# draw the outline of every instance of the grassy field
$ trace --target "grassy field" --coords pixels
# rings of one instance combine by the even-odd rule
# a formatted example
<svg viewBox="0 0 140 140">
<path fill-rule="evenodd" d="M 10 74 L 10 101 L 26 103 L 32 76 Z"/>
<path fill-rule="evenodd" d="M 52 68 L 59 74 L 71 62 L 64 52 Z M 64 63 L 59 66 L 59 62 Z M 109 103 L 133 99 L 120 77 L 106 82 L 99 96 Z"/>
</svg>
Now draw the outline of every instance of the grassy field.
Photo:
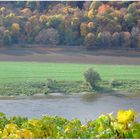
<svg viewBox="0 0 140 140">
<path fill-rule="evenodd" d="M 114 78 L 120 80 L 140 80 L 140 66 L 120 65 L 107 65 L 79 64 L 69 64 L 49 63 L 43 63 L 25 62 L 0 62 L 0 83 L 6 82 L 10 82 L 17 81 L 15 82 L 28 80 L 39 81 L 46 80 L 47 78 L 51 78 L 57 80 L 67 80 L 76 81 L 83 80 L 83 73 L 87 68 L 91 67 L 95 68 L 95 70 L 101 74 L 101 76 L 104 80 L 108 80 L 112 78 Z"/>
<path fill-rule="evenodd" d="M 71 64 L 51 63 L 45 63 L 25 62 L 0 62 L 0 94 L 4 94 L 4 92 L 9 91 L 11 92 L 20 89 L 18 92 L 21 92 L 21 88 L 24 92 L 26 89 L 26 92 L 30 90 L 34 87 L 34 89 L 31 93 L 37 92 L 41 92 L 42 90 L 41 88 L 42 82 L 46 82 L 49 78 L 54 80 L 61 81 L 82 81 L 84 80 L 83 73 L 87 68 L 92 67 L 98 72 L 99 72 L 101 76 L 104 81 L 108 81 L 112 79 L 112 78 L 119 81 L 129 81 L 129 84 L 131 84 L 131 81 L 136 81 L 140 81 L 140 66 L 126 65 L 103 65 L 83 64 Z M 139 83 L 137 82 L 137 87 Z M 42 89 L 45 90 L 45 88 Z M 35 90 L 38 89 L 37 91 Z"/>
</svg>

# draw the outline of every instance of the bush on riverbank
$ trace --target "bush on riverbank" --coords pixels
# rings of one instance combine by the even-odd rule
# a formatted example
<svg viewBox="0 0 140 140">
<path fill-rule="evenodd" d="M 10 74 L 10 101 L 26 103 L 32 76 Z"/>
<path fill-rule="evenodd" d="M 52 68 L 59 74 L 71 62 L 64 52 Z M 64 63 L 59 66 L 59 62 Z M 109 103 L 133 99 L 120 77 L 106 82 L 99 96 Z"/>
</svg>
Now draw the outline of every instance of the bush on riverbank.
<svg viewBox="0 0 140 140">
<path fill-rule="evenodd" d="M 30 96 L 35 94 L 39 94 L 58 93 L 63 93 L 67 94 L 74 93 L 80 93 L 84 92 L 89 93 L 107 93 L 112 92 L 117 90 L 129 92 L 134 93 L 139 93 L 140 89 L 140 81 L 136 80 L 122 81 L 120 80 L 116 81 L 122 84 L 112 87 L 110 86 L 108 81 L 104 80 L 103 80 L 99 83 L 99 87 L 95 88 L 97 89 L 92 89 L 88 84 L 82 81 L 55 81 L 55 85 L 52 86 L 48 88 L 46 85 L 46 82 L 36 82 L 30 81 L 14 83 L 6 83 L 0 84 L 0 95 L 3 96 Z"/>
<path fill-rule="evenodd" d="M 84 76 L 87 83 L 89 83 L 92 88 L 96 88 L 99 81 L 101 81 L 101 79 L 100 74 L 93 69 L 91 68 L 90 68 L 84 72 Z"/>
<path fill-rule="evenodd" d="M 92 120 L 83 125 L 79 119 L 67 120 L 66 118 L 55 116 L 44 116 L 40 119 L 29 119 L 25 117 L 16 116 L 8 118 L 2 113 L 0 113 L 0 138 L 62 138 L 113 138 L 140 138 L 140 123 L 136 121 L 137 115 L 137 113 L 133 110 L 119 110 L 117 114 L 117 117 L 112 114 L 103 115 L 99 116 L 96 120 Z"/>
</svg>

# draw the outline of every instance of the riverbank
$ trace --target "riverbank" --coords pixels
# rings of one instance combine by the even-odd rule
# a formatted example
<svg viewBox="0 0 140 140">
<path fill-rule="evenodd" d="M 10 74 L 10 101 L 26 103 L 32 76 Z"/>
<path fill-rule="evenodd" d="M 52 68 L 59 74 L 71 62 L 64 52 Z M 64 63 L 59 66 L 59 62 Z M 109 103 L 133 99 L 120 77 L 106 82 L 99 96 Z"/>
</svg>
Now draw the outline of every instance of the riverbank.
<svg viewBox="0 0 140 140">
<path fill-rule="evenodd" d="M 140 82 L 140 81 L 133 80 L 135 81 L 115 81 L 116 83 L 116 85 L 110 85 L 109 81 L 104 81 L 100 82 L 98 87 L 96 89 L 92 89 L 88 84 L 83 81 L 56 81 L 54 80 L 48 88 L 47 83 L 48 82 L 29 82 L 11 83 L 1 84 L 0 87 L 0 95 L 3 96 L 22 96 L 41 95 L 46 95 L 52 93 L 61 93 L 66 95 L 69 94 L 80 93 L 78 94 L 85 93 L 94 93 L 92 94 L 99 93 L 108 93 L 113 94 L 117 91 L 124 91 L 130 93 L 138 93 L 140 90 L 140 86 L 139 88 Z"/>
<path fill-rule="evenodd" d="M 113 50 L 96 50 L 91 52 L 84 50 L 77 52 L 80 50 L 77 48 L 66 48 L 62 47 L 54 48 L 44 48 L 46 47 L 38 48 L 20 48 L 15 48 L 8 49 L 0 48 L 0 95 L 9 95 L 7 96 L 13 95 L 17 96 L 18 95 L 23 95 L 27 96 L 37 94 L 60 93 L 66 93 L 64 94 L 74 93 L 89 92 L 93 93 L 108 92 L 112 92 L 116 90 L 127 91 L 132 93 L 140 91 L 140 60 L 139 62 L 140 55 L 139 51 Z M 92 89 L 84 82 L 84 78 L 83 73 L 90 67 L 94 68 L 101 76 L 102 80 L 97 89 Z M 52 88 L 49 88 L 45 85 L 47 84 L 47 79 L 51 79 L 54 81 L 56 81 Z M 111 81 L 116 82 L 115 86 L 111 86 Z"/>
<path fill-rule="evenodd" d="M 140 66 L 134 65 L 103 65 L 83 64 L 53 63 L 49 63 L 17 62 L 0 62 L 0 95 L 25 95 L 27 96 L 36 94 L 61 93 L 66 93 L 64 94 L 73 93 L 89 92 L 93 93 L 108 92 L 112 92 L 115 90 L 119 90 L 132 92 L 139 92 L 140 90 Z M 92 89 L 88 84 L 84 82 L 84 78 L 83 74 L 85 70 L 90 67 L 93 67 L 101 76 L 102 80 L 99 84 L 99 87 L 95 89 Z M 48 86 L 48 78 L 51 81 Z"/>
</svg>

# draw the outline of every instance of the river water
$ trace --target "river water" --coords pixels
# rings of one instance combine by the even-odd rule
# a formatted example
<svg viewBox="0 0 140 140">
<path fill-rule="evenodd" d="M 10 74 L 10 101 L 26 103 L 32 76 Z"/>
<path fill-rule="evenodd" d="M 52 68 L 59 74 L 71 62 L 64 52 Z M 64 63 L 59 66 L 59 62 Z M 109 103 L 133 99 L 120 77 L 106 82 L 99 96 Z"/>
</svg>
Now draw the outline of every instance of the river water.
<svg viewBox="0 0 140 140">
<path fill-rule="evenodd" d="M 41 116 L 46 114 L 51 115 L 56 115 L 66 117 L 67 119 L 78 118 L 83 122 L 87 122 L 88 120 L 95 119 L 101 114 L 104 113 L 109 113 L 113 112 L 115 113 L 120 109 L 130 109 L 128 108 L 134 109 L 138 112 L 140 113 L 140 95 L 132 96 L 117 95 L 101 94 L 92 95 L 94 94 L 89 94 L 77 95 L 79 94 L 71 95 L 67 95 L 55 94 L 53 95 L 42 96 L 22 97 L 4 98 L 0 98 L 0 112 L 1 112 L 5 113 L 8 117 L 10 116 L 17 115 L 26 116 L 30 118 L 41 117 Z"/>
</svg>

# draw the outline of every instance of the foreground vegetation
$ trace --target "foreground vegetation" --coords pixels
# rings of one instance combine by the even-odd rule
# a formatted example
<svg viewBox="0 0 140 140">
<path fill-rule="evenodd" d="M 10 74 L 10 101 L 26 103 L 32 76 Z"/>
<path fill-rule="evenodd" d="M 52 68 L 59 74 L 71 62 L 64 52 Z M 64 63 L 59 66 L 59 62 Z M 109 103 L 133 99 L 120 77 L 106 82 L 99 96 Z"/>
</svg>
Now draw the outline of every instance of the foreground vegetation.
<svg viewBox="0 0 140 140">
<path fill-rule="evenodd" d="M 99 116 L 96 120 L 92 120 L 88 122 L 84 125 L 77 119 L 70 120 L 70 121 L 62 117 L 54 116 L 44 116 L 40 119 L 34 118 L 36 119 L 29 119 L 25 117 L 16 116 L 8 118 L 2 113 L 0 113 L 0 138 L 62 138 L 113 138 L 140 138 L 140 123 L 136 121 L 137 115 L 137 113 L 133 110 L 119 110 L 117 114 L 117 117 L 112 114 L 103 115 Z"/>
<path fill-rule="evenodd" d="M 108 92 L 114 90 L 123 90 L 132 92 L 136 92 L 140 91 L 140 66 L 122 65 L 104 65 L 82 64 L 69 64 L 49 63 L 45 63 L 23 62 L 0 62 L 0 95 L 32 95 L 38 93 L 46 94 L 52 92 L 70 93 L 87 92 Z M 96 89 L 92 89 L 85 81 L 84 83 L 84 78 L 83 74 L 85 70 L 90 67 L 93 67 L 100 75 L 102 79 L 103 80 L 99 82 L 99 86 Z"/>
</svg>

